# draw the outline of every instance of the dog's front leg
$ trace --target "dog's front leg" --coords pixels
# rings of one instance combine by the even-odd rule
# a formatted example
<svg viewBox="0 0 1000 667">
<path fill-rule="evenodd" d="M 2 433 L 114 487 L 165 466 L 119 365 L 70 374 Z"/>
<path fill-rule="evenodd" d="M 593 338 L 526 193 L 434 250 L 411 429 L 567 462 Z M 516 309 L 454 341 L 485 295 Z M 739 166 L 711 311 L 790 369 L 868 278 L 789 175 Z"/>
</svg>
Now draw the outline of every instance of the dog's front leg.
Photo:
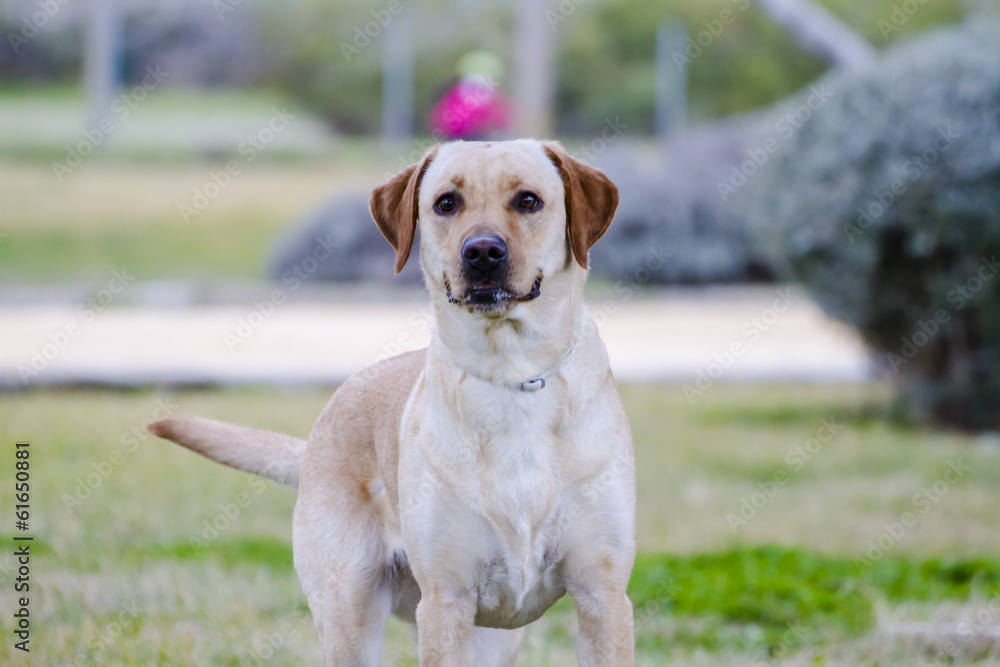
<svg viewBox="0 0 1000 667">
<path fill-rule="evenodd" d="M 633 665 L 634 658 L 633 617 L 632 606 L 623 586 L 612 586 L 602 589 L 595 588 L 592 583 L 571 587 L 570 591 L 578 614 L 579 628 L 576 644 L 577 663 L 583 667 L 625 667 Z"/>
<path fill-rule="evenodd" d="M 416 610 L 420 663 L 421 667 L 467 667 L 474 664 L 473 626 L 478 604 L 478 594 L 475 577 L 477 562 L 482 560 L 473 520 L 460 502 L 447 492 L 445 485 L 418 462 L 411 467 L 412 474 L 400 476 L 400 507 L 401 525 L 410 566 L 422 594 Z M 405 465 L 407 452 L 401 458 L 401 466 Z"/>
<path fill-rule="evenodd" d="M 422 590 L 422 596 L 416 611 L 420 667 L 467 667 L 474 664 L 474 651 L 473 631 L 477 600 L 475 590 L 462 594 L 447 591 L 432 585 L 426 592 Z"/>
<path fill-rule="evenodd" d="M 589 520 L 574 525 L 568 538 L 569 547 L 565 557 L 566 586 L 576 608 L 579 622 L 576 651 L 579 665 L 589 667 L 627 667 L 633 665 L 634 643 L 632 606 L 626 592 L 634 560 L 634 524 L 630 519 L 634 515 L 630 502 L 614 504 L 615 494 L 609 492 L 601 497 L 607 503 L 603 514 L 596 506 L 584 514 Z"/>
</svg>

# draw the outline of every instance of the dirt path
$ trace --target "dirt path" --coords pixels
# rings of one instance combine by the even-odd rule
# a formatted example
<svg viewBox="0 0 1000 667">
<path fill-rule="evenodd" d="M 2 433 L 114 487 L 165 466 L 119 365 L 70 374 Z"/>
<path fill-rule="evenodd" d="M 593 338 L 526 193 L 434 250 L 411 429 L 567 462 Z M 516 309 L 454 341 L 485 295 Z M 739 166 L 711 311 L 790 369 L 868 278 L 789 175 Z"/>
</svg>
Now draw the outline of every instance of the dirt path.
<svg viewBox="0 0 1000 667">
<path fill-rule="evenodd" d="M 426 345 L 431 321 L 424 294 L 410 302 L 269 303 L 188 307 L 128 306 L 93 313 L 71 305 L 0 305 L 0 384 L 9 386 L 89 382 L 124 384 L 209 382 L 213 383 L 336 383 L 381 357 Z M 623 381 L 713 382 L 718 381 L 859 381 L 870 377 L 870 359 L 855 333 L 825 317 L 809 299 L 783 288 L 739 288 L 667 292 L 621 300 L 595 300 L 590 303 L 607 346 L 616 377 Z"/>
</svg>

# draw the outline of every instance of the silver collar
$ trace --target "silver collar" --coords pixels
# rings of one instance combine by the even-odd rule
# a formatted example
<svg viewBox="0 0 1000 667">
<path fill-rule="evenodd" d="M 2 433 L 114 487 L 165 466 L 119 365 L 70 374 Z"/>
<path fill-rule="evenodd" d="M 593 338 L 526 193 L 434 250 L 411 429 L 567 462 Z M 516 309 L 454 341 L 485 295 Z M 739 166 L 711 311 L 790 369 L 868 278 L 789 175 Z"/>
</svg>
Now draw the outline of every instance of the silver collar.
<svg viewBox="0 0 1000 667">
<path fill-rule="evenodd" d="M 481 378 L 485 381 L 514 390 L 530 393 L 538 391 L 545 388 L 547 379 L 551 377 L 558 372 L 563 363 L 567 360 L 572 353 L 579 337 L 575 336 L 568 350 L 557 363 L 554 367 L 544 373 L 533 377 L 523 382 L 517 383 L 513 383 L 495 382 Z"/>
</svg>

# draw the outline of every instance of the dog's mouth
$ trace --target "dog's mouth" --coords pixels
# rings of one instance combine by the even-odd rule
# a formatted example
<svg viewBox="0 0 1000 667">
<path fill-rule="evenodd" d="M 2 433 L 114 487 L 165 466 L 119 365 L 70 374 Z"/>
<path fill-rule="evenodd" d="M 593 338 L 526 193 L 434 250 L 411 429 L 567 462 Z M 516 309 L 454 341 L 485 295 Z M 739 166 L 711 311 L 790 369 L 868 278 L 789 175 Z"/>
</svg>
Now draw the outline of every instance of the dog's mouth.
<svg viewBox="0 0 1000 667">
<path fill-rule="evenodd" d="M 443 279 L 449 303 L 470 307 L 474 310 L 486 312 L 510 307 L 518 303 L 530 301 L 539 296 L 543 277 L 540 273 L 536 278 L 530 290 L 524 294 L 518 294 L 512 291 L 508 286 L 485 280 L 481 280 L 469 286 L 461 296 L 454 296 L 447 274 Z"/>
</svg>

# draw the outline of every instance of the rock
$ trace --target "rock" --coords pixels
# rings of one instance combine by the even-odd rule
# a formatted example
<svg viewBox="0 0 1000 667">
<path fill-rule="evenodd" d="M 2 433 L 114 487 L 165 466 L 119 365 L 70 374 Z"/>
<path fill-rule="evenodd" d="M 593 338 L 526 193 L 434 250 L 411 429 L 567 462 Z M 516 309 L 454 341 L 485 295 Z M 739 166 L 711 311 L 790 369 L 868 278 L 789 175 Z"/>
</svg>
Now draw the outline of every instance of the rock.
<svg viewBox="0 0 1000 667">
<path fill-rule="evenodd" d="M 412 250 L 410 260 L 398 276 L 394 275 L 395 253 L 372 219 L 368 206 L 369 193 L 339 195 L 308 216 L 280 241 L 269 264 L 268 274 L 275 280 L 290 279 L 294 275 L 312 281 L 358 281 L 365 280 L 416 283 L 422 279 L 418 264 L 419 250 L 419 233 Z"/>
<path fill-rule="evenodd" d="M 756 126 L 756 119 L 734 119 L 728 121 L 692 128 L 674 137 L 662 154 L 625 146 L 599 157 L 595 165 L 603 169 L 620 188 L 620 204 L 615 220 L 604 237 L 591 251 L 593 275 L 610 280 L 643 279 L 658 253 L 669 252 L 670 259 L 650 271 L 649 282 L 665 284 L 700 284 L 769 281 L 774 273 L 755 251 L 745 220 L 727 208 L 715 189 L 716 175 L 722 173 L 739 159 L 742 144 L 750 128 Z"/>
</svg>

